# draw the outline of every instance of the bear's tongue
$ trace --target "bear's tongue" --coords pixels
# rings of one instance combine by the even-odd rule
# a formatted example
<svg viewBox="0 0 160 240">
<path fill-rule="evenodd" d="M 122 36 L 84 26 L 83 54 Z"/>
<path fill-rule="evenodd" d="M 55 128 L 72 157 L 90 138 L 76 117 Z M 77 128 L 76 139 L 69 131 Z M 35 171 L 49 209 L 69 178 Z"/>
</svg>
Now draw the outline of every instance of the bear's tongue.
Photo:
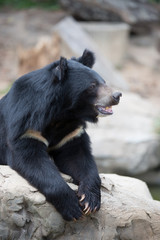
<svg viewBox="0 0 160 240">
<path fill-rule="evenodd" d="M 113 114 L 112 107 L 110 106 L 108 107 L 98 106 L 98 111 L 102 114 L 108 115 L 109 114 Z"/>
</svg>

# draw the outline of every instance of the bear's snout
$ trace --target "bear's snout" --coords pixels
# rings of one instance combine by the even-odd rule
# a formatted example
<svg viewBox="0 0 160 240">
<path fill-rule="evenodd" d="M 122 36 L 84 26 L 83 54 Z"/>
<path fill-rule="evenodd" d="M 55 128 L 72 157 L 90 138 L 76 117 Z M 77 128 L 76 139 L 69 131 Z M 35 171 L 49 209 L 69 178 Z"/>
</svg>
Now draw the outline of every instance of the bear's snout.
<svg viewBox="0 0 160 240">
<path fill-rule="evenodd" d="M 118 92 L 114 92 L 116 93 L 113 93 L 112 97 L 114 104 L 118 104 L 121 96 L 122 96 L 122 93 Z"/>
</svg>

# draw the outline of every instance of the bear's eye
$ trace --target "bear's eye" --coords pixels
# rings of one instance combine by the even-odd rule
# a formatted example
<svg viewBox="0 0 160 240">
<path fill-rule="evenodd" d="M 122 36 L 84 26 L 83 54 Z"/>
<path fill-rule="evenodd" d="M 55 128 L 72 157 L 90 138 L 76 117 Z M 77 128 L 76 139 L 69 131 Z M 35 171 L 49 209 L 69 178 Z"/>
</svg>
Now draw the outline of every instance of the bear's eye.
<svg viewBox="0 0 160 240">
<path fill-rule="evenodd" d="M 96 83 L 91 83 L 90 87 L 88 88 L 91 90 L 92 90 L 96 87 Z"/>
</svg>

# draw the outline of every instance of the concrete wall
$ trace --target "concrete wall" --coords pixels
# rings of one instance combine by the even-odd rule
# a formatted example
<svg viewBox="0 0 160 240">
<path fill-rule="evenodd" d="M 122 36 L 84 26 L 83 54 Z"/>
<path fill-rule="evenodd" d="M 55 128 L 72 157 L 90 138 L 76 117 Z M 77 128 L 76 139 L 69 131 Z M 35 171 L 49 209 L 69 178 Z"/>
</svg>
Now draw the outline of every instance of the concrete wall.
<svg viewBox="0 0 160 240">
<path fill-rule="evenodd" d="M 96 42 L 100 49 L 102 54 L 104 54 L 111 62 L 115 67 L 121 67 L 126 57 L 127 52 L 128 42 L 129 25 L 128 25 L 124 23 L 116 23 L 96 22 L 87 22 L 89 23 L 84 22 L 86 23 L 81 23 L 81 25 L 86 32 L 90 35 L 92 39 Z"/>
</svg>

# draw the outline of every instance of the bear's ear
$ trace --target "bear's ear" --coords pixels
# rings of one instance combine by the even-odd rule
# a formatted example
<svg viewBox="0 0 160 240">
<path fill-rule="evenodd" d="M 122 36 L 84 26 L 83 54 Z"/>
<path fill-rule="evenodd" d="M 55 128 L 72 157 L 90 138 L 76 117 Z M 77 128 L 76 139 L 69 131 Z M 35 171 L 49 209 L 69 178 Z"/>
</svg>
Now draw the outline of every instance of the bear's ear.
<svg viewBox="0 0 160 240">
<path fill-rule="evenodd" d="M 67 59 L 63 57 L 61 57 L 59 61 L 59 63 L 57 67 L 55 69 L 55 81 L 61 81 L 65 80 L 67 71 L 67 66 L 68 68 L 67 63 Z"/>
<path fill-rule="evenodd" d="M 85 49 L 82 56 L 78 59 L 79 62 L 88 67 L 92 68 L 95 62 L 95 58 L 94 53 L 86 49 Z"/>
</svg>

